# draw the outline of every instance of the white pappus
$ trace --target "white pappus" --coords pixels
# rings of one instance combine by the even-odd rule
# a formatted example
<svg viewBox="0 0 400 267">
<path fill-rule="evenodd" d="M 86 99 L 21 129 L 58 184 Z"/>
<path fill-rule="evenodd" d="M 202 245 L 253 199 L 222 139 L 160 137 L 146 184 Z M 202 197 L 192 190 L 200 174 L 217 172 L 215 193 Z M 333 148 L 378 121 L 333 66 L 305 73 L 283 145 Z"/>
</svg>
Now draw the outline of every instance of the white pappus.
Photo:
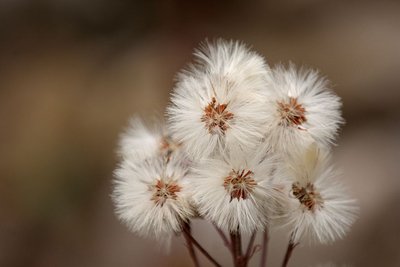
<svg viewBox="0 0 400 267">
<path fill-rule="evenodd" d="M 343 185 L 338 182 L 338 173 L 330 164 L 330 160 L 327 154 L 319 149 L 313 144 L 301 155 L 293 156 L 288 165 L 282 164 L 284 168 L 278 168 L 279 177 L 287 177 L 287 212 L 285 218 L 287 223 L 292 229 L 291 239 L 293 243 L 297 243 L 305 236 L 309 237 L 311 241 L 316 241 L 322 243 L 330 243 L 343 237 L 349 231 L 350 227 L 357 218 L 358 208 L 355 200 L 349 197 L 347 192 Z"/>
<path fill-rule="evenodd" d="M 113 195 L 117 215 L 131 230 L 141 236 L 159 238 L 165 236 L 169 236 L 181 230 L 182 223 L 187 221 L 190 217 L 194 215 L 194 211 L 190 194 L 188 190 L 187 177 L 188 170 L 182 163 L 183 158 L 179 156 L 171 156 L 167 162 L 164 157 L 157 157 L 148 159 L 139 164 L 124 160 L 114 173 L 116 178 Z"/>
<path fill-rule="evenodd" d="M 251 51 L 244 45 L 238 42 L 218 40 L 214 43 L 204 43 L 200 50 L 195 51 L 196 62 L 178 76 L 177 82 L 171 97 L 171 104 L 167 109 L 169 128 L 173 137 L 184 145 L 188 153 L 195 158 L 222 155 L 231 151 L 241 152 L 254 149 L 263 136 L 263 125 L 268 115 L 263 107 L 264 103 L 262 96 L 265 92 L 266 83 L 269 67 L 261 56 Z"/>
<path fill-rule="evenodd" d="M 136 116 L 131 119 L 126 130 L 121 134 L 119 144 L 119 153 L 121 157 L 132 162 L 140 163 L 145 160 L 156 157 L 164 157 L 166 159 L 175 153 L 184 153 L 181 148 L 180 144 L 172 139 L 165 126 L 161 121 L 157 121 L 151 126 L 146 126 L 142 119 Z"/>
<path fill-rule="evenodd" d="M 198 206 L 198 210 L 201 215 L 212 222 L 221 229 L 231 232 L 235 232 L 239 229 L 241 232 L 248 233 L 258 230 L 264 230 L 269 223 L 269 219 L 274 209 L 274 204 L 281 201 L 278 200 L 284 197 L 280 189 L 282 186 L 275 182 L 272 178 L 272 174 L 274 170 L 275 158 L 265 156 L 262 150 L 256 156 L 246 157 L 237 155 L 222 159 L 204 159 L 193 167 L 193 178 L 191 175 L 191 186 L 194 200 Z"/>
<path fill-rule="evenodd" d="M 292 63 L 286 68 L 282 66 L 278 66 L 273 69 L 269 78 L 269 84 L 266 90 L 268 95 L 266 99 L 266 106 L 269 115 L 266 125 L 266 141 L 275 151 L 284 155 L 304 149 L 315 141 L 320 147 L 328 148 L 334 142 L 338 129 L 343 122 L 340 109 L 342 105 L 339 97 L 332 92 L 328 87 L 328 81 L 318 76 L 318 72 L 313 70 L 309 70 L 302 68 L 298 70 Z"/>
</svg>

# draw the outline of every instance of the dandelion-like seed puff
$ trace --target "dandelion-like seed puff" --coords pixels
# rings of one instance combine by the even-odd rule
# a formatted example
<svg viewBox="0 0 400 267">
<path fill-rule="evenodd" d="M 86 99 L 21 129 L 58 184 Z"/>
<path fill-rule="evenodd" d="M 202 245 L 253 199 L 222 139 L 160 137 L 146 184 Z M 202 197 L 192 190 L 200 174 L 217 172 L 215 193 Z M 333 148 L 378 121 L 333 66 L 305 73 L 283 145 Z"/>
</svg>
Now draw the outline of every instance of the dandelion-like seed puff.
<svg viewBox="0 0 400 267">
<path fill-rule="evenodd" d="M 280 66 L 273 69 L 269 78 L 269 85 L 267 88 L 268 96 L 266 99 L 266 107 L 270 115 L 266 124 L 267 137 L 266 141 L 277 153 L 290 154 L 299 150 L 303 150 L 316 141 L 319 146 L 327 148 L 334 142 L 338 130 L 343 121 L 340 110 L 341 106 L 340 98 L 329 89 L 327 80 L 319 77 L 316 71 L 303 69 L 297 70 L 293 64 L 290 64 L 288 68 Z"/>
<path fill-rule="evenodd" d="M 183 159 L 178 156 L 173 156 L 167 163 L 163 157 L 152 158 L 144 161 L 142 163 L 134 164 L 130 161 L 125 160 L 115 172 L 116 179 L 114 188 L 113 197 L 116 207 L 116 212 L 119 218 L 134 232 L 141 236 L 147 237 L 160 238 L 171 235 L 181 230 L 182 223 L 187 221 L 194 214 L 191 197 L 188 188 L 186 177 L 188 171 L 181 162 Z"/>
<path fill-rule="evenodd" d="M 155 123 L 153 127 L 146 126 L 144 122 L 139 117 L 135 117 L 130 120 L 129 126 L 121 136 L 119 144 L 119 153 L 122 158 L 139 163 L 144 160 L 156 157 L 162 157 L 167 158 L 174 154 L 179 154 L 184 153 L 181 148 L 179 143 L 174 141 L 170 136 L 165 126 L 160 122 Z"/>
<path fill-rule="evenodd" d="M 187 151 L 196 158 L 220 155 L 232 151 L 245 151 L 254 149 L 263 136 L 263 125 L 267 116 L 264 105 L 262 96 L 267 85 L 266 81 L 269 69 L 262 57 L 251 51 L 244 45 L 237 42 L 219 40 L 214 43 L 204 43 L 200 50 L 195 51 L 196 63 L 180 74 L 171 98 L 171 104 L 167 110 L 170 131 L 173 137 L 184 145 Z"/>
<path fill-rule="evenodd" d="M 330 243 L 336 240 L 344 237 L 357 217 L 358 210 L 355 200 L 349 197 L 346 190 L 337 180 L 338 173 L 329 164 L 329 157 L 322 151 L 312 145 L 301 158 L 294 158 L 289 167 L 286 167 L 286 177 L 289 177 L 288 190 L 288 204 L 286 217 L 287 223 L 293 230 L 291 237 L 292 243 L 298 243 L 303 237 L 308 236 L 312 240 L 322 243 Z"/>
<path fill-rule="evenodd" d="M 265 226 L 268 225 L 271 212 L 274 208 L 274 205 L 283 195 L 276 189 L 280 187 L 272 180 L 272 174 L 275 162 L 273 158 L 268 157 L 264 157 L 260 154 L 256 153 L 258 155 L 248 158 L 236 156 L 225 159 L 210 159 L 201 161 L 198 165 L 194 167 L 194 175 L 191 180 L 193 193 L 193 197 L 198 206 L 199 213 L 222 229 L 232 232 L 240 231 L 246 233 L 251 233 L 256 230 L 264 230 Z"/>
</svg>

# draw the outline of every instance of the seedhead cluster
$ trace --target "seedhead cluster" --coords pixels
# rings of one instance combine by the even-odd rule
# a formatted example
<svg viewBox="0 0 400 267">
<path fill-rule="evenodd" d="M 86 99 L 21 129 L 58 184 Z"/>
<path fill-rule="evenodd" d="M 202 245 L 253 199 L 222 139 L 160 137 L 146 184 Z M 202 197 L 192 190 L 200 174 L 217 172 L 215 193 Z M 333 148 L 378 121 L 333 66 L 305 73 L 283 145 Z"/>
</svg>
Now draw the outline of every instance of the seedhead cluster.
<svg viewBox="0 0 400 267">
<path fill-rule="evenodd" d="M 190 231 L 190 221 L 196 219 L 203 219 L 212 223 L 232 253 L 235 267 L 246 267 L 256 250 L 254 243 L 256 232 L 262 232 L 266 237 L 276 226 L 288 229 L 290 243 L 282 266 L 286 266 L 292 251 L 297 244 L 307 239 L 316 243 L 329 243 L 343 237 L 355 220 L 357 212 L 355 203 L 338 181 L 329 156 L 339 128 L 343 123 L 340 98 L 330 89 L 326 80 L 319 77 L 318 72 L 302 68 L 298 69 L 292 64 L 286 67 L 279 65 L 271 68 L 262 56 L 250 50 L 239 42 L 218 40 L 212 43 L 205 42 L 195 53 L 196 62 L 179 74 L 166 111 L 166 123 L 159 122 L 150 127 L 137 118 L 133 119 L 127 131 L 121 136 L 120 149 L 121 162 L 115 172 L 115 183 L 113 197 L 117 215 L 134 232 L 141 236 L 169 240 L 173 235 L 182 233 L 185 237 L 194 265 L 199 266 L 194 246 L 215 265 L 220 266 L 214 258 L 195 240 Z M 241 251 L 241 235 L 250 235 L 250 242 L 246 253 Z M 262 244 L 261 266 L 265 266 L 267 237 Z M 225 235 L 230 234 L 230 241 Z"/>
</svg>

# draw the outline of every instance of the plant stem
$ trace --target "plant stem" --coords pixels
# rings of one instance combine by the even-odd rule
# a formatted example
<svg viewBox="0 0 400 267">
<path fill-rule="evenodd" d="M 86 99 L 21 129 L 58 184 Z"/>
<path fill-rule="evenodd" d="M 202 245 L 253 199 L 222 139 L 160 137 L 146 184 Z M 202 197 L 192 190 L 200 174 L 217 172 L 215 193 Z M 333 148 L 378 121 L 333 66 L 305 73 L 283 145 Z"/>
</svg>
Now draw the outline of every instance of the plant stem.
<svg viewBox="0 0 400 267">
<path fill-rule="evenodd" d="M 199 267 L 200 265 L 195 251 L 194 248 L 192 240 L 190 239 L 187 233 L 189 233 L 191 236 L 191 230 L 190 221 L 183 223 L 183 225 L 184 231 L 183 231 L 187 246 L 189 253 L 195 267 Z"/>
<path fill-rule="evenodd" d="M 287 267 L 288 263 L 294 249 L 298 244 L 299 243 L 294 243 L 291 238 L 288 245 L 284 259 L 282 265 L 282 267 Z"/>
<path fill-rule="evenodd" d="M 254 250 L 254 247 L 253 247 L 256 236 L 256 231 L 254 231 L 250 238 L 246 251 L 245 255 L 244 256 L 244 261 L 246 262 L 246 266 L 247 265 L 252 255 L 252 251 Z"/>
<path fill-rule="evenodd" d="M 237 267 L 244 267 L 246 266 L 246 262 L 243 257 L 242 252 L 241 235 L 239 229 L 237 231 L 230 234 L 231 238 L 231 242 L 233 254 L 234 266 Z"/>
<path fill-rule="evenodd" d="M 223 241 L 225 246 L 229 249 L 232 254 L 233 254 L 233 252 L 232 247 L 230 242 L 222 230 L 218 228 L 215 224 L 213 224 L 216 230 L 220 236 Z"/>
<path fill-rule="evenodd" d="M 263 235 L 262 248 L 262 253 L 261 258 L 260 267 L 265 267 L 267 262 L 268 243 L 269 239 L 269 234 L 268 227 L 265 227 L 264 233 Z"/>
<path fill-rule="evenodd" d="M 191 233 L 186 230 L 188 229 L 183 228 L 183 232 L 190 240 L 193 244 L 193 245 L 197 247 L 204 256 L 217 267 L 221 267 L 221 265 L 205 250 L 197 241 L 191 234 Z"/>
</svg>

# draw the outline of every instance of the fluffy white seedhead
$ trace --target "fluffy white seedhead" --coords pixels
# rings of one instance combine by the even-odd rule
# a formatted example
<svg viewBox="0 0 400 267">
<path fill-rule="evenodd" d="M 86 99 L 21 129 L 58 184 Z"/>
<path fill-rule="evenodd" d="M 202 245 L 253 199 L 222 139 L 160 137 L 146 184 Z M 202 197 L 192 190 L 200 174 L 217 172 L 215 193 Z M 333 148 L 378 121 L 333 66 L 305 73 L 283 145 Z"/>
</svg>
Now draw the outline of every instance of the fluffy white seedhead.
<svg viewBox="0 0 400 267">
<path fill-rule="evenodd" d="M 166 112 L 169 118 L 169 128 L 173 137 L 184 145 L 187 151 L 196 158 L 206 157 L 212 155 L 220 155 L 232 151 L 242 152 L 248 150 L 254 149 L 259 142 L 263 135 L 263 125 L 268 115 L 263 100 L 269 68 L 262 57 L 251 51 L 244 45 L 238 42 L 218 40 L 214 43 L 205 43 L 195 52 L 196 64 L 192 65 L 178 76 L 177 83 L 172 94 L 171 103 Z"/>
<path fill-rule="evenodd" d="M 302 157 L 292 161 L 290 165 L 285 167 L 285 175 L 279 175 L 289 177 L 287 189 L 288 203 L 286 218 L 287 222 L 293 230 L 291 238 L 294 243 L 299 242 L 302 237 L 306 236 L 310 237 L 311 241 L 316 241 L 322 243 L 329 243 L 341 238 L 348 232 L 350 227 L 356 219 L 358 211 L 355 200 L 350 198 L 345 189 L 337 180 L 338 173 L 334 169 L 329 162 L 329 157 L 314 146 L 312 146 Z M 278 173 L 283 170 L 279 167 Z"/>
<path fill-rule="evenodd" d="M 263 230 L 269 221 L 269 216 L 274 205 L 282 196 L 278 189 L 280 187 L 272 181 L 272 174 L 274 166 L 274 159 L 266 157 L 257 156 L 252 158 L 247 158 L 235 156 L 225 160 L 219 159 L 214 159 L 202 160 L 194 169 L 194 176 L 191 180 L 193 195 L 200 214 L 215 224 L 220 228 L 232 232 L 236 232 L 239 228 L 241 232 L 250 233 L 256 230 Z"/>
<path fill-rule="evenodd" d="M 297 70 L 293 64 L 290 64 L 288 68 L 281 66 L 274 68 L 269 78 L 269 84 L 267 88 L 268 96 L 266 101 L 268 112 L 270 115 L 266 124 L 267 136 L 266 142 L 279 153 L 288 154 L 308 147 L 311 143 L 316 142 L 320 147 L 328 148 L 334 141 L 340 126 L 343 122 L 341 115 L 341 103 L 340 98 L 329 89 L 327 80 L 319 77 L 317 71 L 303 69 Z"/>
<path fill-rule="evenodd" d="M 138 117 L 135 117 L 130 120 L 129 126 L 123 134 L 121 135 L 119 145 L 119 153 L 121 157 L 134 163 L 140 163 L 145 160 L 156 157 L 163 157 L 167 159 L 169 157 L 173 154 L 179 153 L 183 153 L 180 144 L 172 139 L 164 125 L 160 121 L 151 127 L 146 126 L 142 120 Z"/>
<path fill-rule="evenodd" d="M 134 232 L 141 236 L 158 238 L 167 237 L 181 230 L 182 223 L 188 220 L 194 213 L 191 203 L 186 177 L 188 171 L 181 162 L 184 159 L 172 156 L 168 163 L 161 157 L 148 159 L 139 164 L 133 163 L 125 159 L 120 166 L 115 172 L 116 177 L 113 197 L 116 207 L 116 212 L 119 218 Z"/>
</svg>

